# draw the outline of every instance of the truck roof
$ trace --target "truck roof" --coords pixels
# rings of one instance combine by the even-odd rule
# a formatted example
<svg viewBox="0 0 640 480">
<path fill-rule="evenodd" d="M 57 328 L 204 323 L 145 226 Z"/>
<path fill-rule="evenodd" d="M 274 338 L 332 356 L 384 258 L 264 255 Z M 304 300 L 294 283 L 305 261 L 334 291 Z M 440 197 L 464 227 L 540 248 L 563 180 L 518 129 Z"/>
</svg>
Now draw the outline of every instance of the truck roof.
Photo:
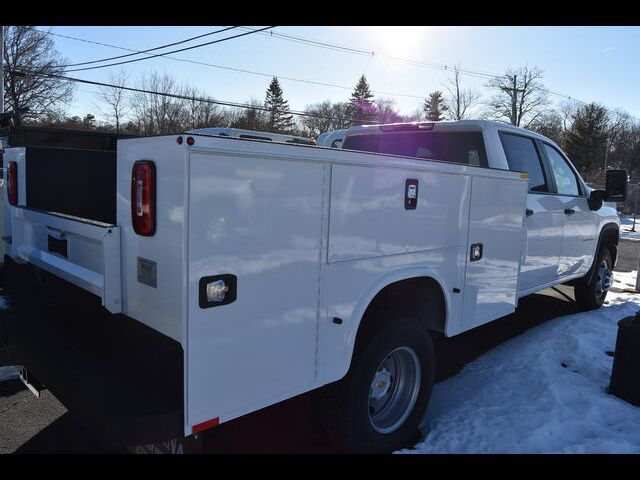
<svg viewBox="0 0 640 480">
<path fill-rule="evenodd" d="M 426 122 L 407 122 L 386 124 L 353 126 L 346 130 L 345 135 L 347 136 L 373 134 L 382 134 L 391 132 L 412 131 L 437 131 L 441 132 L 450 131 L 483 131 L 490 127 L 498 128 L 535 136 L 548 140 L 547 138 L 532 131 L 503 122 L 490 120 L 471 119 L 469 120 Z"/>
</svg>

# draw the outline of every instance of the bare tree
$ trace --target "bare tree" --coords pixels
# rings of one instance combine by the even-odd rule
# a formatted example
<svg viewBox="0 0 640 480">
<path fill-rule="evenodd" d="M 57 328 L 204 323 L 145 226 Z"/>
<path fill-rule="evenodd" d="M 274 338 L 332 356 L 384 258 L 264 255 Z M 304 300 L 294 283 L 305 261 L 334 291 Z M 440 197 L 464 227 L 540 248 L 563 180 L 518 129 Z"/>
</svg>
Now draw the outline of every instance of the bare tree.
<svg viewBox="0 0 640 480">
<path fill-rule="evenodd" d="M 503 76 L 494 78 L 487 85 L 497 91 L 489 102 L 491 114 L 497 119 L 506 121 L 515 126 L 526 128 L 542 114 L 545 106 L 549 103 L 547 94 L 540 80 L 543 78 L 542 71 L 536 67 L 523 67 L 518 70 L 508 70 Z"/>
<path fill-rule="evenodd" d="M 149 134 L 168 133 L 183 130 L 185 103 L 183 99 L 152 93 L 136 92 L 133 97 L 133 111 L 136 122 L 143 134 Z M 141 89 L 162 94 L 169 94 L 180 95 L 182 91 L 181 87 L 171 75 L 153 72 L 148 75 L 144 74 L 139 84 Z"/>
<path fill-rule="evenodd" d="M 375 121 L 378 123 L 391 123 L 400 122 L 404 119 L 397 109 L 395 100 L 383 97 L 379 97 L 374 101 L 375 109 Z"/>
<path fill-rule="evenodd" d="M 131 108 L 126 95 L 126 91 L 121 88 L 125 86 L 129 77 L 122 69 L 118 74 L 110 74 L 109 78 L 109 82 L 114 87 L 101 87 L 98 93 L 98 98 L 107 106 L 104 110 L 98 106 L 98 110 L 111 122 L 115 123 L 116 133 L 120 133 L 123 118 L 128 114 Z"/>
<path fill-rule="evenodd" d="M 5 68 L 4 72 L 5 92 L 5 110 L 17 110 L 25 107 L 29 108 L 29 113 L 19 114 L 15 117 L 16 125 L 21 125 L 24 119 L 34 118 L 60 108 L 61 103 L 68 103 L 73 97 L 73 84 L 62 79 L 49 76 L 64 73 L 64 62 L 55 48 L 55 44 L 45 33 L 27 26 L 11 26 L 5 28 L 4 44 Z"/>
<path fill-rule="evenodd" d="M 473 90 L 463 87 L 460 76 L 460 66 L 455 66 L 453 77 L 444 87 L 447 91 L 447 95 L 445 100 L 445 104 L 448 118 L 452 120 L 460 120 L 468 118 L 471 108 L 477 103 L 480 98 L 480 94 Z"/>
<path fill-rule="evenodd" d="M 570 130 L 574 119 L 577 113 L 580 106 L 578 102 L 570 99 L 560 102 L 558 109 L 562 120 L 563 131 L 563 135 Z"/>
<path fill-rule="evenodd" d="M 184 102 L 184 118 L 183 122 L 187 128 L 191 129 L 221 126 L 224 120 L 224 115 L 219 106 L 207 101 L 209 98 L 205 93 L 194 87 L 188 86 L 183 89 L 183 95 L 190 98 Z"/>
<path fill-rule="evenodd" d="M 302 117 L 301 122 L 303 128 L 312 136 L 316 136 L 329 131 L 347 128 L 351 125 L 350 120 L 350 115 L 349 104 L 345 102 L 332 103 L 329 99 L 319 103 L 309 105 L 305 107 L 305 111 L 309 116 Z"/>
<path fill-rule="evenodd" d="M 603 173 L 607 168 L 609 155 L 612 148 L 618 139 L 620 135 L 628 126 L 631 120 L 629 113 L 619 110 L 612 112 L 608 115 L 607 140 L 605 148 L 605 154 L 604 158 Z"/>
<path fill-rule="evenodd" d="M 267 113 L 265 112 L 263 103 L 253 97 L 247 104 L 251 106 L 248 108 L 237 108 L 230 111 L 229 126 L 235 128 L 246 129 L 260 131 L 268 131 L 268 122 Z"/>
<path fill-rule="evenodd" d="M 305 111 L 309 116 L 303 117 L 301 121 L 304 127 L 306 128 L 310 135 L 317 136 L 323 133 L 334 129 L 333 123 L 333 103 L 329 100 L 325 100 L 325 101 L 318 103 L 305 106 Z"/>
<path fill-rule="evenodd" d="M 555 110 L 552 109 L 545 112 L 529 124 L 528 128 L 533 131 L 545 136 L 549 138 L 561 146 L 563 141 L 564 136 L 563 117 Z"/>
<path fill-rule="evenodd" d="M 420 106 L 415 108 L 412 112 L 406 116 L 406 121 L 411 122 L 422 122 L 426 121 L 426 115 L 424 109 Z"/>
</svg>

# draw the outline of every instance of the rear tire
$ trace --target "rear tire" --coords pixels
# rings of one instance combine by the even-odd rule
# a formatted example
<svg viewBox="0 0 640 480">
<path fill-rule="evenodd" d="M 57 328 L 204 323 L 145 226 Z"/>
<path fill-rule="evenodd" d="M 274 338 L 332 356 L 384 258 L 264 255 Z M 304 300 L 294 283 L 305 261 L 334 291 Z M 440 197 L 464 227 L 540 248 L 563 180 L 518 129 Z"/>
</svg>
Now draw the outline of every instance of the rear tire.
<svg viewBox="0 0 640 480">
<path fill-rule="evenodd" d="M 612 255 L 606 246 L 601 248 L 594 264 L 595 271 L 589 284 L 582 282 L 577 284 L 574 289 L 576 302 L 580 309 L 586 311 L 600 308 L 604 302 L 609 289 L 613 281 L 613 268 Z"/>
<path fill-rule="evenodd" d="M 435 376 L 435 356 L 430 334 L 417 320 L 411 317 L 396 318 L 387 312 L 384 319 L 377 315 L 376 327 L 363 333 L 364 337 L 358 340 L 349 371 L 343 379 L 326 387 L 324 394 L 324 424 L 327 436 L 340 451 L 358 453 L 386 453 L 405 447 L 416 441 L 419 425 L 422 420 L 430 398 Z"/>
</svg>

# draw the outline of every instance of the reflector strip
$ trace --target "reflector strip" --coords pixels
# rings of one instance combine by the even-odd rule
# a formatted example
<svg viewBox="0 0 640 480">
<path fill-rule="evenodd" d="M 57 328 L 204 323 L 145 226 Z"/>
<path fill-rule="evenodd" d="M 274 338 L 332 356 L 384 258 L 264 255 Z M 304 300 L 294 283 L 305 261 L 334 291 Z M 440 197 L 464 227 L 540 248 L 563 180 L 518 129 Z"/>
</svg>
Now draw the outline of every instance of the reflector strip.
<svg viewBox="0 0 640 480">
<path fill-rule="evenodd" d="M 213 427 L 217 426 L 219 423 L 219 417 L 216 417 L 216 418 L 209 420 L 199 424 L 193 426 L 192 429 L 192 433 L 198 433 Z"/>
</svg>

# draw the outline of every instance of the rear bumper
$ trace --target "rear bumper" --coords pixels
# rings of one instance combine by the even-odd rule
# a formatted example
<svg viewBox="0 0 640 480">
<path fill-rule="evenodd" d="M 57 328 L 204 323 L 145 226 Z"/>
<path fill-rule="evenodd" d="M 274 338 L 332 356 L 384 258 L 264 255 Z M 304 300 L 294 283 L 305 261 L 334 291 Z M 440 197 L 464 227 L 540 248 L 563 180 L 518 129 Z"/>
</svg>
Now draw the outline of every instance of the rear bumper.
<svg viewBox="0 0 640 480">
<path fill-rule="evenodd" d="M 184 431 L 183 412 L 183 350 L 178 342 L 122 314 L 111 314 L 102 307 L 98 297 L 29 264 L 18 265 L 5 255 L 3 278 L 5 288 L 10 296 L 11 310 L 0 312 L 9 352 L 14 362 L 23 366 L 59 399 L 78 420 L 106 442 L 115 445 L 128 445 L 157 442 L 183 436 Z"/>
</svg>

